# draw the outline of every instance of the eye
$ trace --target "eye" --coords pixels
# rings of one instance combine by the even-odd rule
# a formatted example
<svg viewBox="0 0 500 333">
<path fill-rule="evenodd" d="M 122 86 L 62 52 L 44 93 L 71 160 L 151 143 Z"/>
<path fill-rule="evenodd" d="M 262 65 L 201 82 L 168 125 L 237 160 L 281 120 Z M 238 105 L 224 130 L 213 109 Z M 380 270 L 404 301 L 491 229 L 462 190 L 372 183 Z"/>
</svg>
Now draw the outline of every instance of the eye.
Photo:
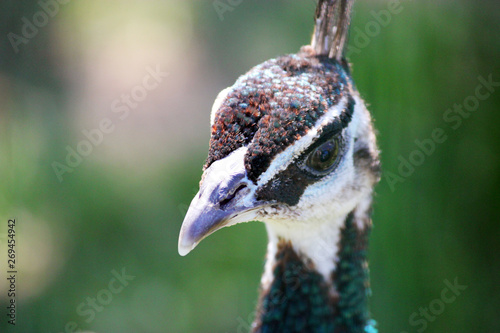
<svg viewBox="0 0 500 333">
<path fill-rule="evenodd" d="M 337 138 L 335 138 L 324 143 L 311 152 L 308 156 L 305 165 L 312 171 L 318 172 L 323 174 L 326 171 L 330 171 L 339 159 L 339 142 Z"/>
</svg>

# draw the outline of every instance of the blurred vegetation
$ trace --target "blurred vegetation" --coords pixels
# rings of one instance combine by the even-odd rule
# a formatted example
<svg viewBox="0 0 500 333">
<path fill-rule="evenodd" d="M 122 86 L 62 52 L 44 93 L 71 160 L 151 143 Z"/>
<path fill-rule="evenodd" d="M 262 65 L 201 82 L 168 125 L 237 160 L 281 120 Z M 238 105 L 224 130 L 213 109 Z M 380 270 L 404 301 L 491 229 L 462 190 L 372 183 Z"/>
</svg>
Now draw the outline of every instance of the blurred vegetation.
<svg viewBox="0 0 500 333">
<path fill-rule="evenodd" d="M 7 218 L 18 218 L 18 319 L 14 330 L 7 322 L 2 309 L 0 332 L 63 332 L 72 321 L 81 330 L 100 332 L 223 332 L 244 331 L 253 314 L 265 251 L 266 235 L 262 223 L 249 223 L 215 233 L 187 257 L 177 255 L 177 237 L 184 213 L 198 185 L 209 137 L 209 111 L 216 94 L 257 63 L 284 53 L 293 53 L 310 40 L 315 1 L 244 1 L 219 17 L 212 1 L 75 1 L 61 6 L 16 53 L 7 34 L 21 34 L 24 23 L 42 10 L 36 1 L 10 0 L 0 2 L 0 217 L 0 258 L 3 276 L 6 259 L 5 235 Z M 500 149 L 500 92 L 496 91 L 454 130 L 442 118 L 446 111 L 475 93 L 479 76 L 500 82 L 500 4 L 496 1 L 458 1 L 401 1 L 401 10 L 357 53 L 351 53 L 354 77 L 375 118 L 385 175 L 377 188 L 370 252 L 372 287 L 371 310 L 382 332 L 416 332 L 408 317 L 440 296 L 446 280 L 455 280 L 469 287 L 433 321 L 428 323 L 427 332 L 498 332 L 500 254 L 498 221 Z M 113 100 L 142 82 L 146 66 L 161 63 L 170 76 L 121 125 L 109 109 Z M 111 117 L 117 128 L 59 183 L 52 166 L 53 161 L 65 162 L 67 145 L 74 148 L 83 138 L 82 129 L 96 128 L 103 117 Z M 398 173 L 399 155 L 407 159 L 416 148 L 415 140 L 430 139 L 434 128 L 442 128 L 448 137 L 414 172 L 391 190 L 386 173 Z M 135 278 L 91 319 L 76 312 L 81 303 L 107 289 L 115 271 L 124 269 Z M 367 23 L 375 21 L 372 12 L 387 9 L 388 1 L 356 1 L 353 28 L 365 29 Z M 6 283 L 0 281 L 0 308 L 7 307 Z"/>
</svg>

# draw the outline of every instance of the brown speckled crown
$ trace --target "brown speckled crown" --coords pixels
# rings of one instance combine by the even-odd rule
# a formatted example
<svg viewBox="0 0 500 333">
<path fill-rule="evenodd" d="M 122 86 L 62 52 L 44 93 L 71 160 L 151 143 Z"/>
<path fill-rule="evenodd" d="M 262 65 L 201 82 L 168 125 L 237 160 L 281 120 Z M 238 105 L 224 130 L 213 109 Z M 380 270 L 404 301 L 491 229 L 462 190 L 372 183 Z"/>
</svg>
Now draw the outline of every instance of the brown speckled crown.
<svg viewBox="0 0 500 333">
<path fill-rule="evenodd" d="M 326 57 L 313 56 L 304 52 L 269 60 L 255 67 L 237 80 L 217 111 L 212 128 L 208 157 L 205 166 L 205 170 L 215 161 L 225 157 L 238 148 L 248 145 L 248 151 L 245 157 L 245 166 L 250 180 L 256 182 L 258 178 L 269 166 L 274 156 L 302 137 L 329 108 L 338 103 L 347 90 L 348 66 Z"/>
</svg>

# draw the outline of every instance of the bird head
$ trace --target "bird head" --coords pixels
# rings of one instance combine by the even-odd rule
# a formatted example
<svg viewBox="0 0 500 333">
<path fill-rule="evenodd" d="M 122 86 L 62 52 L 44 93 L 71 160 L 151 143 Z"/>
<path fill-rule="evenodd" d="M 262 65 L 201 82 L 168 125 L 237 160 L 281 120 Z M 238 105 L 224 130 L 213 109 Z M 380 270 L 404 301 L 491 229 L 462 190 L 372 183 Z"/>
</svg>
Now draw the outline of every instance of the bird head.
<svg viewBox="0 0 500 333">
<path fill-rule="evenodd" d="M 179 253 L 186 256 L 203 238 L 224 227 L 256 220 L 265 222 L 273 237 L 297 243 L 307 238 L 309 229 L 327 233 L 331 226 L 358 207 L 369 209 L 373 185 L 378 181 L 379 158 L 370 116 L 352 81 L 347 62 L 316 55 L 312 47 L 303 47 L 298 54 L 288 55 L 267 61 L 255 67 L 236 81 L 234 85 L 221 91 L 213 105 L 211 117 L 211 136 L 208 154 L 198 192 L 192 201 L 184 220 L 179 237 Z"/>
</svg>

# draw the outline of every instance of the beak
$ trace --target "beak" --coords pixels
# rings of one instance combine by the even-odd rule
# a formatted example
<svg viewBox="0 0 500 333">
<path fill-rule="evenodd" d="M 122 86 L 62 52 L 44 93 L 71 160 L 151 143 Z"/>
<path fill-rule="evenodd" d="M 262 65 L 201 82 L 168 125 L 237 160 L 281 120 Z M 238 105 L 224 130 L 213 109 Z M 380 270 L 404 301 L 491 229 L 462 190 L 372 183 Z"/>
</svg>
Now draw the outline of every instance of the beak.
<svg viewBox="0 0 500 333">
<path fill-rule="evenodd" d="M 224 227 L 239 223 L 253 221 L 257 216 L 257 211 L 263 206 L 257 202 L 254 195 L 256 186 L 247 178 L 243 160 L 247 148 L 240 148 L 228 156 L 213 163 L 204 173 L 199 191 L 192 201 L 187 212 L 182 225 L 179 237 L 178 250 L 180 255 L 184 256 L 194 249 L 199 242 L 212 233 Z"/>
</svg>

